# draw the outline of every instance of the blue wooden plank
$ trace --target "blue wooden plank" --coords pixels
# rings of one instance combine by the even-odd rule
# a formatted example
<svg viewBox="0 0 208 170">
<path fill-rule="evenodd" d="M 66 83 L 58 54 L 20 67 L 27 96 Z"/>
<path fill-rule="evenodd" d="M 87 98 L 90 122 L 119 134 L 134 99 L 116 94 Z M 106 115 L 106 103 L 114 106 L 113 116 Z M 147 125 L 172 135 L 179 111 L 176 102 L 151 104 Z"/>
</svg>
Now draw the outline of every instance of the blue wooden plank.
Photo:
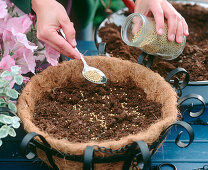
<svg viewBox="0 0 208 170">
<path fill-rule="evenodd" d="M 96 56 L 98 55 L 98 51 L 94 41 L 86 41 L 80 40 L 78 41 L 77 42 L 77 49 L 85 56 Z M 69 60 L 71 59 L 67 57 L 63 55 L 62 55 L 62 60 Z"/>
<path fill-rule="evenodd" d="M 203 143 L 204 142 L 197 143 L 199 142 L 194 142 L 186 148 L 180 148 L 172 142 L 165 142 L 158 150 L 153 156 L 152 159 L 154 161 L 160 162 L 166 160 L 164 161 L 171 162 L 198 162 L 202 161 L 204 162 L 208 162 L 208 144 L 207 142 Z"/>
<path fill-rule="evenodd" d="M 187 162 L 189 163 L 185 162 L 180 163 L 176 162 L 169 162 L 163 161 L 165 162 L 155 163 L 154 161 L 153 166 L 158 165 L 160 165 L 162 163 L 170 163 L 174 165 L 178 170 L 193 170 L 194 168 L 199 169 L 197 168 L 201 168 L 205 165 L 207 165 L 207 162 Z M 160 168 L 162 169 L 160 170 L 173 170 L 173 168 L 169 166 L 165 166 Z"/>
<path fill-rule="evenodd" d="M 208 141 L 208 126 L 198 125 L 193 125 L 191 126 L 194 132 L 194 141 Z M 175 139 L 178 134 L 178 132 L 183 131 L 184 131 L 184 132 L 181 137 L 182 140 L 188 140 L 188 136 L 186 132 L 183 128 L 178 127 L 176 128 L 172 128 L 167 138 L 167 141 L 171 140 L 175 140 Z"/>
<path fill-rule="evenodd" d="M 87 41 L 79 40 L 81 41 L 77 41 L 77 47 L 81 53 L 85 55 L 86 56 L 98 55 L 98 53 L 96 45 L 94 41 Z"/>
<path fill-rule="evenodd" d="M 208 85 L 197 85 L 199 86 L 195 85 L 187 85 L 182 91 L 182 97 L 192 93 L 195 94 L 201 95 L 204 99 L 207 105 L 208 103 Z M 199 105 L 202 103 L 198 101 L 195 101 L 193 102 Z M 191 100 L 189 100 L 185 103 L 188 104 L 189 104 L 193 101 Z"/>
<path fill-rule="evenodd" d="M 14 170 L 12 169 L 19 170 L 52 170 L 49 167 L 42 162 L 41 161 L 31 162 L 20 162 L 14 161 L 12 162 L 0 162 L 0 169 L 3 170 Z"/>
</svg>

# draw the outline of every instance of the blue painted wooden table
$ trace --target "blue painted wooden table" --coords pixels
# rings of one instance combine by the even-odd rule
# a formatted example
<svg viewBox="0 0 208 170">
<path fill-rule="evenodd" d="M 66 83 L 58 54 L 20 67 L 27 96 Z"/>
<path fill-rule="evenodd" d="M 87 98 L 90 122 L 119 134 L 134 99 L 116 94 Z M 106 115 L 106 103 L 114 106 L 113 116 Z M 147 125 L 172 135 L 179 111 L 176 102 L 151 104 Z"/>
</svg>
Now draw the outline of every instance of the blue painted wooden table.
<svg viewBox="0 0 208 170">
<path fill-rule="evenodd" d="M 180 127 L 172 128 L 167 138 L 167 139 L 152 157 L 152 165 L 158 165 L 164 163 L 170 163 L 174 165 L 179 170 L 189 170 L 201 168 L 208 163 L 208 125 L 192 125 L 195 134 L 195 138 L 192 144 L 186 148 L 180 148 L 175 144 L 175 140 L 176 136 L 181 129 Z M 17 137 L 13 138 L 12 137 L 8 137 L 3 140 L 3 145 L 0 149 L 0 170 L 50 170 L 43 162 L 38 159 L 32 160 L 28 160 L 21 155 L 19 149 L 20 143 L 25 134 L 23 128 L 19 128 L 17 132 Z M 86 55 L 97 55 L 97 50 L 94 42 L 79 41 L 77 46 L 80 51 Z M 194 86 L 187 86 L 183 91 L 183 95 L 193 93 L 198 94 L 204 97 L 205 101 L 208 101 L 208 91 L 206 86 L 200 87 Z M 206 107 L 204 114 L 199 117 L 204 121 L 208 123 L 208 110 Z M 191 123 L 198 118 L 192 118 L 186 115 L 185 112 L 184 120 Z M 189 136 L 185 133 L 183 133 L 182 138 L 183 141 L 186 142 Z M 167 170 L 174 169 L 169 167 L 165 166 L 161 169 Z M 199 106 L 200 108 L 200 104 L 193 109 L 197 110 Z"/>
</svg>

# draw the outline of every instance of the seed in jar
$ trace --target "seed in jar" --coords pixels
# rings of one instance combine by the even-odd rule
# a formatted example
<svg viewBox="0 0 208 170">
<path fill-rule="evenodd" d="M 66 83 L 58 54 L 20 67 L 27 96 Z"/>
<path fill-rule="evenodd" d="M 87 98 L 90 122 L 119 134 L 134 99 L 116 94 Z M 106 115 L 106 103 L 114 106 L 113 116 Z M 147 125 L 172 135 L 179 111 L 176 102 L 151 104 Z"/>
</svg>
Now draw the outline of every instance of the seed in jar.
<svg viewBox="0 0 208 170">
<path fill-rule="evenodd" d="M 102 80 L 102 76 L 95 70 L 88 70 L 90 71 L 86 71 L 84 75 L 88 80 L 95 82 L 100 82 Z"/>
<path fill-rule="evenodd" d="M 149 54 L 156 55 L 154 54 L 162 56 L 162 58 L 166 59 L 170 59 L 173 57 L 171 56 L 177 55 L 177 51 L 179 53 L 184 45 L 185 39 L 183 39 L 183 42 L 179 44 L 180 43 L 174 42 L 176 41 L 170 42 L 168 39 L 168 28 L 166 23 L 164 29 L 164 34 L 160 36 L 157 34 L 156 30 L 155 21 L 152 21 L 148 23 L 150 24 L 150 27 L 154 28 L 152 29 L 147 29 L 146 34 L 142 42 L 140 43 L 139 43 L 138 47 Z M 136 42 L 141 35 L 142 33 L 141 28 L 134 36 L 132 40 L 134 42 Z"/>
</svg>

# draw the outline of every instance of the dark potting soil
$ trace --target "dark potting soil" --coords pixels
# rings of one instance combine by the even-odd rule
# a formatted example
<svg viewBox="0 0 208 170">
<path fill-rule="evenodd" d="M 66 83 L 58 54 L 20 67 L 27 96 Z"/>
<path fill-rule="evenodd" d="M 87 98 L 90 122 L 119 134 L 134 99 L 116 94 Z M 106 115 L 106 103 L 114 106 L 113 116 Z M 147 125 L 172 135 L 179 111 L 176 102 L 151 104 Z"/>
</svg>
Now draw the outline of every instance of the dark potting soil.
<svg viewBox="0 0 208 170">
<path fill-rule="evenodd" d="M 128 135 L 137 133 L 142 130 L 148 128 L 153 123 L 161 118 L 161 109 L 162 105 L 160 104 L 146 99 L 146 95 L 142 89 L 136 87 L 133 81 L 128 80 L 128 84 L 119 85 L 118 83 L 107 82 L 105 85 L 97 85 L 87 81 L 83 83 L 76 84 L 76 83 L 68 85 L 67 88 L 54 89 L 50 92 L 46 92 L 43 98 L 38 101 L 35 107 L 34 118 L 34 123 L 41 129 L 59 139 L 65 138 L 72 142 L 80 142 L 108 140 L 118 140 Z"/>
<path fill-rule="evenodd" d="M 176 59 L 171 61 L 167 61 L 162 59 L 158 57 L 155 57 L 153 64 L 151 68 L 153 71 L 158 72 L 161 76 L 165 77 L 172 70 L 178 67 L 181 67 L 187 70 L 190 75 L 190 81 L 199 81 L 208 80 L 208 20 L 208 9 L 202 7 L 198 5 L 172 3 L 176 9 L 185 19 L 189 27 L 189 35 L 187 39 L 186 45 L 182 54 Z M 120 33 L 121 27 L 117 26 L 113 23 L 109 23 L 104 27 L 99 30 L 99 35 L 102 39 L 103 42 L 106 42 L 106 49 L 109 54 L 115 57 L 121 58 L 126 60 L 130 60 L 133 62 L 137 62 L 137 60 L 142 51 L 135 47 L 128 46 L 122 41 Z"/>
</svg>

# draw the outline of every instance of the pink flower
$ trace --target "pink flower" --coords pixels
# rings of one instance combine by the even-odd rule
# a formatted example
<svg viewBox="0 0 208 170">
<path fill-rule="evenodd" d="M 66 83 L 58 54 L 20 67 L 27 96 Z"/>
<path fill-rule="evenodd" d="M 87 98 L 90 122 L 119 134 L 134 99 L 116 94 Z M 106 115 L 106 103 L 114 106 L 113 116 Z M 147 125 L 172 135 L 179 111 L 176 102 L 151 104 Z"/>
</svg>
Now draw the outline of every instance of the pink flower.
<svg viewBox="0 0 208 170">
<path fill-rule="evenodd" d="M 3 33 L 2 37 L 3 41 L 4 55 L 8 55 L 10 51 L 12 51 L 14 46 L 16 43 L 16 42 L 11 32 L 6 30 L 4 30 Z"/>
<path fill-rule="evenodd" d="M 37 48 L 38 47 L 28 41 L 26 35 L 22 33 L 16 33 L 12 28 L 12 32 L 5 30 L 4 29 L 3 34 L 2 38 L 3 36 L 4 48 L 4 53 L 5 55 L 9 54 L 10 50 L 11 51 L 13 52 L 22 47 L 25 47 L 33 52 L 34 52 L 35 48 L 36 50 Z"/>
<path fill-rule="evenodd" d="M 23 83 L 25 84 L 30 81 L 30 78 L 28 77 L 23 76 Z"/>
<path fill-rule="evenodd" d="M 11 2 L 11 0 L 3 0 L 5 1 L 7 5 L 7 9 L 12 8 L 10 7 L 14 8 L 12 14 L 18 14 L 18 16 L 21 16 L 25 14 L 25 13 L 16 6 L 15 7 L 14 3 Z M 11 18 L 13 16 L 9 15 L 7 16 Z"/>
<path fill-rule="evenodd" d="M 45 45 L 45 55 L 47 60 L 52 66 L 56 66 L 58 63 L 58 58 L 60 57 L 60 53 L 55 50 L 51 47 L 46 44 Z"/>
<path fill-rule="evenodd" d="M 20 48 L 18 47 L 24 46 L 28 49 L 30 49 L 33 53 L 36 48 L 37 50 L 37 46 L 30 45 L 28 40 L 25 34 L 18 32 L 17 32 L 13 29 L 12 28 L 12 33 L 16 39 L 16 43 L 14 49 L 14 50 Z"/>
<path fill-rule="evenodd" d="M 32 50 L 28 50 L 28 49 L 24 51 L 23 55 L 26 62 L 29 70 L 33 73 L 35 73 L 35 69 L 36 65 L 35 59 L 32 52 L 30 51 Z"/>
<path fill-rule="evenodd" d="M 9 0 L 4 0 L 6 3 L 8 7 L 11 7 L 15 5 Z"/>
<path fill-rule="evenodd" d="M 14 29 L 16 33 L 24 33 L 28 32 L 32 23 L 32 22 L 29 17 L 29 16 L 25 14 L 25 15 L 18 17 L 9 18 L 7 22 L 6 27 L 7 30 L 12 32 L 12 29 Z"/>
<path fill-rule="evenodd" d="M 3 57 L 0 62 L 0 69 L 2 70 L 6 70 L 11 71 L 11 67 L 14 66 L 15 66 L 15 60 L 9 55 L 7 55 Z"/>
<path fill-rule="evenodd" d="M 29 72 L 35 73 L 36 67 L 39 67 L 38 63 L 44 64 L 40 66 L 41 69 L 45 69 L 46 66 L 51 65 L 56 66 L 58 63 L 58 59 L 61 55 L 59 53 L 46 44 L 42 45 L 40 41 L 33 43 L 28 40 L 26 35 L 32 28 L 33 25 L 35 29 L 36 20 L 36 16 L 29 14 L 25 14 L 19 9 L 9 0 L 0 0 L 0 49 L 3 49 L 3 57 L 0 61 L 0 69 L 5 70 L 10 70 L 10 66 L 17 65 L 21 67 L 21 74 L 25 74 Z M 33 31 L 30 35 L 30 39 L 34 39 L 38 37 L 33 37 Z M 13 8 L 14 7 L 13 11 L 8 12 L 9 9 Z M 48 60 L 46 64 L 41 61 L 45 61 L 45 59 Z"/>
<path fill-rule="evenodd" d="M 4 30 L 5 24 L 3 20 L 4 19 L 0 19 L 0 34 L 2 34 Z"/>
<path fill-rule="evenodd" d="M 0 19 L 1 19 L 7 16 L 8 12 L 7 11 L 7 5 L 5 1 L 0 0 Z"/>
<path fill-rule="evenodd" d="M 25 74 L 31 71 L 33 73 L 35 73 L 35 65 L 36 67 L 35 57 L 33 56 L 33 52 L 30 50 L 24 47 L 21 48 L 15 51 L 13 56 L 12 56 L 15 60 L 17 65 L 21 67 L 21 70 L 23 74 Z"/>
</svg>

